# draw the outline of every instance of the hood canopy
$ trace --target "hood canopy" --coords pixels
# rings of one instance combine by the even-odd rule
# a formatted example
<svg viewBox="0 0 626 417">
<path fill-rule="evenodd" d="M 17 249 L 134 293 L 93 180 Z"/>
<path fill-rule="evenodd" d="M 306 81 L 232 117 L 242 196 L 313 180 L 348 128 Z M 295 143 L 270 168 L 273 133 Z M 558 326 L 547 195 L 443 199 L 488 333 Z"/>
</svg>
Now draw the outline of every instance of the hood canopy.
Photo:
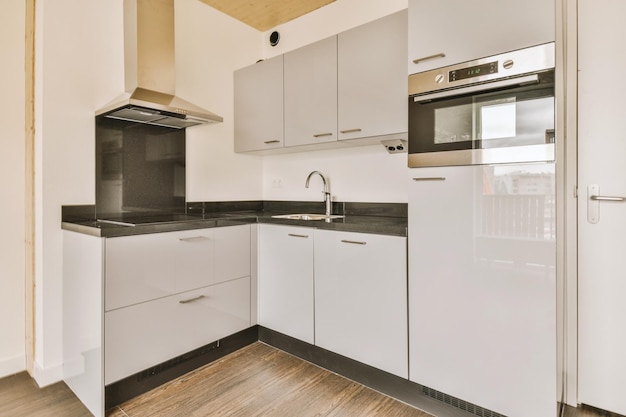
<svg viewBox="0 0 626 417">
<path fill-rule="evenodd" d="M 223 121 L 222 117 L 217 115 L 176 96 L 175 81 L 175 57 L 174 0 L 124 0 L 124 37 L 125 93 L 118 97 L 96 112 L 96 116 L 102 116 L 111 118 L 180 129 L 199 124 L 219 122 Z"/>
</svg>

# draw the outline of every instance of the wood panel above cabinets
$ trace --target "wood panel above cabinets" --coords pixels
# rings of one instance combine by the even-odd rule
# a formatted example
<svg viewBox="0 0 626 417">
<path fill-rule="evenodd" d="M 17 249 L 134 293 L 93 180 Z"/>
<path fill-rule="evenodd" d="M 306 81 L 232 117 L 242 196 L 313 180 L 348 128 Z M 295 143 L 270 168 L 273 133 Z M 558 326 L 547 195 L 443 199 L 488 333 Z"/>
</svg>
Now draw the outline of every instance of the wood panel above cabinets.
<svg viewBox="0 0 626 417">
<path fill-rule="evenodd" d="M 384 139 L 405 139 L 407 134 L 407 78 L 404 69 L 407 53 L 407 9 L 287 53 L 239 70 L 235 72 L 235 152 L 250 152 L 264 154 L 291 152 L 380 143 Z"/>
</svg>

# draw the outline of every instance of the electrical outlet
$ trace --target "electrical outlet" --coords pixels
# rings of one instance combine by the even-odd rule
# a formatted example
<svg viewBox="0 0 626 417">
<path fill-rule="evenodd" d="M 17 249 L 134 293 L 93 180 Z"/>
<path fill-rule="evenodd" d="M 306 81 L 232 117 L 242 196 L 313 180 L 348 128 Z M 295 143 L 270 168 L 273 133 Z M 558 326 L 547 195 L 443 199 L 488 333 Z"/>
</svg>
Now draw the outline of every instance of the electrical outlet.
<svg viewBox="0 0 626 417">
<path fill-rule="evenodd" d="M 274 178 L 273 180 L 272 178 L 272 188 L 276 189 L 281 188 L 282 188 L 282 179 L 278 178 Z"/>
</svg>

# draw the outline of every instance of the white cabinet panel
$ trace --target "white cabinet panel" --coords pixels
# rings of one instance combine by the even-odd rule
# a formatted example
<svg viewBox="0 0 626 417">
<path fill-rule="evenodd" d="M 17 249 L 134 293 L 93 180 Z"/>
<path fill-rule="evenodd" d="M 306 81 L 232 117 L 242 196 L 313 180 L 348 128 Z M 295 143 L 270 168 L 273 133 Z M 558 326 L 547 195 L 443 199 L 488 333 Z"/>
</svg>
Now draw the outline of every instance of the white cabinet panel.
<svg viewBox="0 0 626 417">
<path fill-rule="evenodd" d="M 214 246 L 213 229 L 199 229 L 186 231 L 110 238 L 106 240 L 106 266 L 105 307 L 107 311 L 129 305 L 209 285 L 213 282 Z"/>
<path fill-rule="evenodd" d="M 281 55 L 270 59 L 259 62 L 254 65 L 235 71 L 234 76 L 234 126 L 235 152 L 257 151 L 275 148 L 282 148 L 284 144 L 283 103 L 283 56 Z"/>
<path fill-rule="evenodd" d="M 556 368 L 556 254 L 554 190 L 554 163 L 514 166 L 473 166 L 413 169 L 412 176 L 423 180 L 411 182 L 409 193 L 409 265 L 410 380 L 510 417 L 557 416 Z M 441 177 L 446 180 L 426 180 Z"/>
<path fill-rule="evenodd" d="M 314 229 L 262 224 L 259 227 L 259 309 L 259 324 L 268 328 L 312 344 L 314 343 L 313 304 L 313 249 Z"/>
<path fill-rule="evenodd" d="M 430 0 L 409 0 L 409 39 L 408 74 L 411 74 L 548 42 L 555 41 L 555 2 L 551 0 L 497 0 L 452 1 Z M 417 59 L 425 59 L 416 64 L 412 61 Z"/>
<path fill-rule="evenodd" d="M 250 276 L 251 267 L 250 254 L 251 247 L 250 242 L 250 225 L 241 225 L 237 226 L 221 227 L 214 229 L 215 251 L 215 267 L 214 282 L 217 283 L 241 277 Z"/>
<path fill-rule="evenodd" d="M 316 345 L 404 378 L 408 377 L 407 284 L 406 261 L 406 238 L 379 235 L 315 230 L 315 337 Z"/>
<path fill-rule="evenodd" d="M 316 144 L 337 141 L 337 37 L 334 36 L 295 50 L 284 55 L 285 135 L 285 146 L 294 146 Z"/>
<path fill-rule="evenodd" d="M 384 136 L 407 132 L 408 125 L 407 114 L 407 99 L 408 83 L 404 66 L 407 58 L 407 11 L 405 10 L 338 34 L 338 140 Z"/>
<path fill-rule="evenodd" d="M 102 281 L 104 265 L 104 239 L 64 230 L 63 235 L 63 380 L 95 417 L 104 417 L 104 387 L 102 383 L 104 376 L 103 358 L 104 352 L 104 343 L 102 327 L 103 319 L 103 308 Z"/>
<path fill-rule="evenodd" d="M 194 349 L 244 329 L 250 326 L 250 277 L 243 278 L 160 299 L 134 305 L 105 313 L 105 384 L 109 384 Z"/>
</svg>

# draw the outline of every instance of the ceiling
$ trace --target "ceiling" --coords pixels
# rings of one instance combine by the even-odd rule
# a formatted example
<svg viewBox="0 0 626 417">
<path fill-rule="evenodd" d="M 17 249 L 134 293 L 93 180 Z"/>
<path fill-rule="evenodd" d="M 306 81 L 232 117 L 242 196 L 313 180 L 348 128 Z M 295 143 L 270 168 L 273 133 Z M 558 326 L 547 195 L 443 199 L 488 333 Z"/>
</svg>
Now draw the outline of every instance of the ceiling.
<svg viewBox="0 0 626 417">
<path fill-rule="evenodd" d="M 335 1 L 336 0 L 200 0 L 208 5 L 252 27 L 260 31 L 266 31 L 276 26 L 294 19 Z"/>
</svg>

